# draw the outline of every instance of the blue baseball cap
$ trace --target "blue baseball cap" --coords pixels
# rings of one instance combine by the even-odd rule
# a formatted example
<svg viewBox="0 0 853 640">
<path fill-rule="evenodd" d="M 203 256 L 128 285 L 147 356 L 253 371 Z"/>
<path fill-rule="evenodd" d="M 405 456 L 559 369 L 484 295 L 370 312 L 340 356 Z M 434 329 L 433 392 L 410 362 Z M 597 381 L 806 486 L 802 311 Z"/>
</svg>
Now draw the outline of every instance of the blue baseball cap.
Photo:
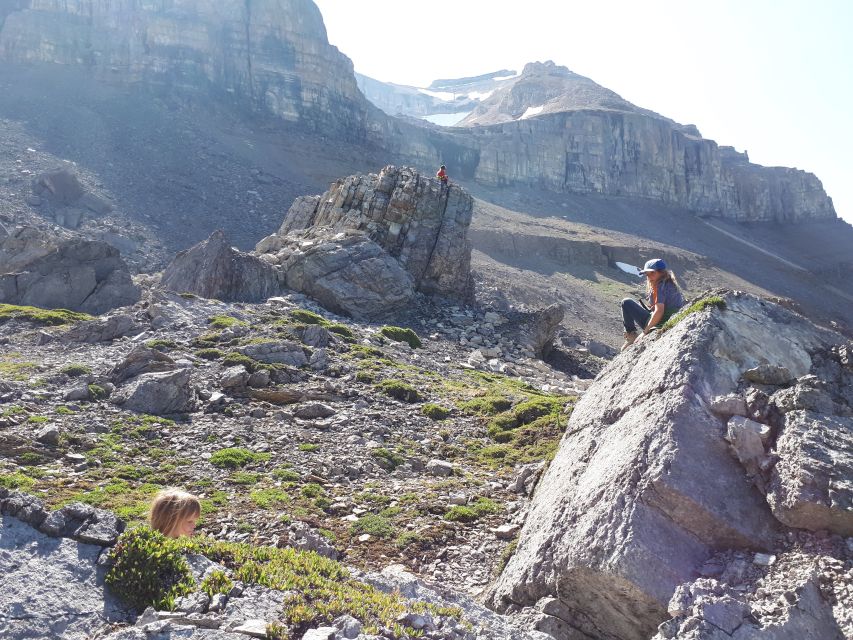
<svg viewBox="0 0 853 640">
<path fill-rule="evenodd" d="M 639 270 L 640 273 L 646 273 L 663 270 L 667 269 L 667 265 L 663 259 L 652 259 L 647 261 L 643 269 Z"/>
</svg>

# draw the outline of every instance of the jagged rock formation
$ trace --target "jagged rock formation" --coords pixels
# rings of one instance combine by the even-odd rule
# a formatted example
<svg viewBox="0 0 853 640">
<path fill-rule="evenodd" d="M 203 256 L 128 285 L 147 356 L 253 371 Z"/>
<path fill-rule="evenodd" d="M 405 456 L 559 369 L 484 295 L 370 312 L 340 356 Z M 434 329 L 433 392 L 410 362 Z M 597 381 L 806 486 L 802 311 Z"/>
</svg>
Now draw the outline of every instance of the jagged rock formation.
<svg viewBox="0 0 853 640">
<path fill-rule="evenodd" d="M 135 303 L 140 297 L 139 288 L 132 282 L 128 268 L 116 249 L 103 242 L 82 240 L 78 238 L 53 238 L 29 228 L 16 228 L 0 239 L 0 302 L 8 304 L 28 305 L 46 308 L 62 308 L 94 314 L 102 313 L 114 308 Z"/>
<path fill-rule="evenodd" d="M 667 617 L 668 603 L 679 584 L 689 581 L 716 550 L 772 551 L 784 530 L 775 502 L 780 500 L 789 507 L 798 502 L 823 514 L 816 524 L 849 536 L 846 523 L 852 508 L 848 480 L 851 456 L 849 414 L 852 383 L 849 349 L 838 334 L 819 329 L 790 311 L 742 293 L 725 296 L 726 309 L 693 313 L 657 339 L 646 339 L 610 363 L 574 410 L 559 451 L 536 491 L 516 552 L 489 595 L 499 611 L 537 607 L 537 627 L 559 638 L 647 639 Z M 757 460 L 744 454 L 747 437 L 733 437 L 745 423 L 727 426 L 733 415 L 759 422 Z M 804 393 L 818 378 L 825 397 Z M 808 476 L 820 476 L 800 494 L 794 490 Z M 800 419 L 805 409 L 818 412 L 804 428 Z M 778 481 L 790 489 L 783 498 L 775 497 Z M 815 424 L 834 425 L 826 433 Z M 772 484 L 761 474 L 774 475 Z"/>
<path fill-rule="evenodd" d="M 39 207 L 44 199 L 53 206 L 53 217 L 58 224 L 69 228 L 76 229 L 84 218 L 89 214 L 103 215 L 109 213 L 112 209 L 112 205 L 101 197 L 87 191 L 73 172 L 65 168 L 59 168 L 39 175 L 32 183 L 32 195 L 29 203 Z"/>
<path fill-rule="evenodd" d="M 488 125 L 504 123 L 550 113 L 584 110 L 611 111 L 642 114 L 660 118 L 656 113 L 637 107 L 614 92 L 581 75 L 548 61 L 544 63 L 530 63 L 525 66 L 521 74 L 506 85 L 498 89 L 461 122 L 460 126 Z M 689 126 L 688 131 L 697 136 L 699 131 Z"/>
<path fill-rule="evenodd" d="M 214 298 L 226 301 L 258 302 L 279 294 L 283 287 L 283 282 L 277 270 L 267 262 L 232 248 L 224 233 L 218 229 L 206 240 L 185 251 L 179 252 L 163 273 L 161 283 L 164 288 L 180 293 L 186 292 L 208 298 Z"/>
<path fill-rule="evenodd" d="M 471 220 L 473 201 L 471 196 L 457 186 L 443 187 L 438 180 L 424 177 L 412 168 L 387 166 L 379 174 L 357 175 L 335 182 L 324 195 L 298 198 L 290 208 L 278 233 L 261 240 L 255 249 L 266 260 L 281 267 L 288 287 L 312 296 L 328 308 L 359 317 L 372 317 L 403 307 L 417 291 L 465 300 L 471 296 L 470 254 L 471 248 L 466 234 Z"/>
<path fill-rule="evenodd" d="M 225 0 L 191 0 L 176 8 L 158 3 L 99 2 L 88 0 L 70 3 L 27 0 L 3 11 L 5 19 L 0 25 L 0 57 L 11 62 L 39 62 L 85 65 L 101 77 L 181 89 L 210 89 L 219 94 L 231 94 L 242 102 L 308 128 L 329 131 L 351 138 L 363 137 L 368 127 L 367 114 L 373 109 L 357 90 L 351 61 L 328 43 L 321 13 L 311 0 Z"/>
</svg>

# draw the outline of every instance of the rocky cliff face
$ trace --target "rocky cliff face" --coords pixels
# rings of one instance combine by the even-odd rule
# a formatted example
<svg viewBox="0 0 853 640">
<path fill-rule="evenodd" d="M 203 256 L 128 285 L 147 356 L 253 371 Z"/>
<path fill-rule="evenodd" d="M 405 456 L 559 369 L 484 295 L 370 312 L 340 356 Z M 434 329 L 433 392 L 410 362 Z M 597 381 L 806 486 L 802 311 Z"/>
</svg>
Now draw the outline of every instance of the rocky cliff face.
<svg viewBox="0 0 853 640">
<path fill-rule="evenodd" d="M 629 111 L 584 109 L 557 112 L 485 126 L 449 130 L 429 129 L 404 131 L 394 140 L 399 152 L 426 164 L 444 163 L 458 177 L 494 187 L 521 185 L 561 192 L 585 193 L 649 198 L 692 210 L 698 213 L 741 221 L 770 221 L 793 222 L 836 219 L 835 209 L 815 175 L 789 168 L 769 168 L 747 162 L 742 155 L 720 148 L 714 141 L 702 138 L 687 128 L 660 117 Z"/>
<path fill-rule="evenodd" d="M 492 186 L 526 185 L 556 191 L 644 197 L 708 214 L 738 220 L 795 222 L 836 218 L 832 204 L 816 176 L 792 169 L 759 167 L 701 137 L 695 127 L 678 124 L 629 103 L 610 90 L 552 63 L 531 63 L 518 78 L 502 78 L 503 85 L 468 119 L 469 129 L 423 127 L 389 118 L 365 99 L 358 89 L 351 61 L 328 43 L 320 11 L 310 0 L 193 0 L 157 3 L 38 0 L 16 0 L 0 9 L 0 59 L 10 62 L 42 62 L 85 66 L 104 79 L 147 83 L 168 90 L 203 90 L 232 97 L 256 110 L 318 132 L 377 144 L 409 162 L 426 166 L 447 163 L 452 175 Z"/>
<path fill-rule="evenodd" d="M 229 0 L 221 1 L 201 0 L 152 2 L 76 0 L 21 0 L 0 13 L 0 20 L 6 13 L 0 34 L 0 57 L 10 62 L 42 62 L 83 65 L 108 80 L 144 81 L 169 88 L 210 89 L 217 93 L 230 94 L 254 108 L 307 127 L 357 138 L 365 134 L 370 106 L 357 89 L 351 61 L 328 43 L 320 10 L 309 0 Z"/>
</svg>

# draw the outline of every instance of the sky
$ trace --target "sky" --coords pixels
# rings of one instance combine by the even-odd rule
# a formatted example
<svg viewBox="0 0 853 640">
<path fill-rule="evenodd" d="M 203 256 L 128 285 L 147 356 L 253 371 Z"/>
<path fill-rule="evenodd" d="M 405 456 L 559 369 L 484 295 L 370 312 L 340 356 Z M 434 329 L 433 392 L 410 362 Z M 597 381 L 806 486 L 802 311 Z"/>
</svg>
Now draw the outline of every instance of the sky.
<svg viewBox="0 0 853 640">
<path fill-rule="evenodd" d="M 505 68 L 520 71 L 525 62 L 551 60 L 595 81 L 636 104 L 685 124 L 696 124 L 704 137 L 749 153 L 750 161 L 765 165 L 793 167 L 815 173 L 834 202 L 837 214 L 853 224 L 853 36 L 853 2 L 842 0 L 726 0 L 707 2 L 696 0 L 598 1 L 552 0 L 456 0 L 452 2 L 413 0 L 315 0 L 323 15 L 330 42 L 353 60 L 356 71 L 383 81 L 425 87 L 435 79 L 477 75 Z"/>
</svg>

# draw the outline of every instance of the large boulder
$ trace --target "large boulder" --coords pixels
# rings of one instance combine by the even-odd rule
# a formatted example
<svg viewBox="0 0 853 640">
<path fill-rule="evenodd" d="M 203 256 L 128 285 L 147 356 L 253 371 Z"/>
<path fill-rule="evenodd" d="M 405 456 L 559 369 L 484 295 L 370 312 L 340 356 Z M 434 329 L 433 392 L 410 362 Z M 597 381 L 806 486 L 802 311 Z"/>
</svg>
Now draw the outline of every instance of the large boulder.
<svg viewBox="0 0 853 640">
<path fill-rule="evenodd" d="M 179 370 L 154 373 L 148 373 L 140 375 L 133 380 L 123 389 L 114 395 L 111 401 L 116 404 L 121 405 L 124 409 L 146 414 L 159 415 L 168 415 L 182 413 L 190 411 L 194 408 L 194 397 L 189 369 L 177 369 Z"/>
<path fill-rule="evenodd" d="M 232 248 L 223 231 L 219 230 L 211 234 L 209 238 L 187 250 L 179 252 L 163 273 L 161 283 L 166 289 L 180 293 L 187 292 L 207 298 L 214 298 L 225 301 L 259 302 L 282 293 L 283 279 L 278 269 L 263 260 Z"/>
<path fill-rule="evenodd" d="M 403 308 L 410 303 L 415 294 L 414 282 L 410 274 L 390 255 L 374 242 L 362 235 L 348 235 L 327 240 L 319 239 L 305 240 L 297 236 L 287 239 L 293 242 L 293 249 L 284 267 L 286 282 L 289 288 L 305 293 L 329 310 L 360 319 L 377 319 Z"/>
<path fill-rule="evenodd" d="M 140 299 L 140 290 L 132 281 L 128 267 L 116 249 L 102 242 L 71 238 L 52 238 L 25 228 L 15 230 L 2 239 L 3 249 L 0 253 L 0 303 L 35 306 L 45 308 L 62 308 L 94 314 L 100 314 L 115 308 L 133 304 Z"/>
<path fill-rule="evenodd" d="M 667 617 L 667 604 L 679 584 L 692 580 L 706 559 L 717 549 L 769 550 L 783 525 L 773 516 L 758 482 L 749 476 L 726 440 L 727 416 L 712 412 L 713 400 L 739 391 L 744 384 L 743 373 L 763 364 L 786 368 L 795 379 L 813 373 L 812 355 L 843 341 L 840 335 L 820 329 L 794 313 L 751 296 L 734 293 L 725 296 L 726 308 L 694 312 L 656 339 L 648 336 L 613 360 L 574 409 L 559 451 L 536 490 L 515 554 L 489 593 L 489 603 L 501 612 L 531 605 L 542 612 L 536 626 L 560 638 L 605 638 L 609 640 L 637 640 L 649 638 Z M 755 394 L 749 396 L 752 418 L 766 420 L 774 414 L 760 410 Z"/>
<path fill-rule="evenodd" d="M 259 242 L 255 250 L 287 271 L 288 286 L 312 295 L 310 289 L 329 289 L 328 284 L 315 285 L 318 279 L 328 280 L 334 266 L 351 259 L 361 264 L 350 271 L 348 281 L 358 288 L 365 288 L 368 301 L 381 293 L 389 283 L 387 308 L 394 309 L 404 303 L 411 290 L 461 299 L 468 299 L 472 293 L 470 266 L 471 247 L 467 235 L 473 208 L 473 198 L 458 186 L 444 186 L 436 179 L 421 175 L 415 169 L 388 165 L 379 174 L 354 175 L 334 183 L 324 195 L 298 198 L 287 213 L 278 233 Z M 378 284 L 368 281 L 376 274 L 383 278 Z M 323 252 L 333 252 L 329 259 L 317 254 Z M 314 248 L 306 257 L 305 246 Z M 377 308 L 382 302 L 381 297 L 373 303 Z M 349 304 L 337 306 L 347 311 Z M 294 267 L 298 273 L 290 275 Z"/>
<path fill-rule="evenodd" d="M 104 587 L 103 572 L 97 564 L 104 547 L 94 544 L 86 544 L 66 538 L 51 538 L 12 516 L 4 515 L 0 519 L 0 573 L 3 577 L 4 588 L 0 590 L 0 637 L 12 639 L 35 638 L 80 638 L 91 637 L 110 623 L 125 622 L 130 616 Z"/>
</svg>

